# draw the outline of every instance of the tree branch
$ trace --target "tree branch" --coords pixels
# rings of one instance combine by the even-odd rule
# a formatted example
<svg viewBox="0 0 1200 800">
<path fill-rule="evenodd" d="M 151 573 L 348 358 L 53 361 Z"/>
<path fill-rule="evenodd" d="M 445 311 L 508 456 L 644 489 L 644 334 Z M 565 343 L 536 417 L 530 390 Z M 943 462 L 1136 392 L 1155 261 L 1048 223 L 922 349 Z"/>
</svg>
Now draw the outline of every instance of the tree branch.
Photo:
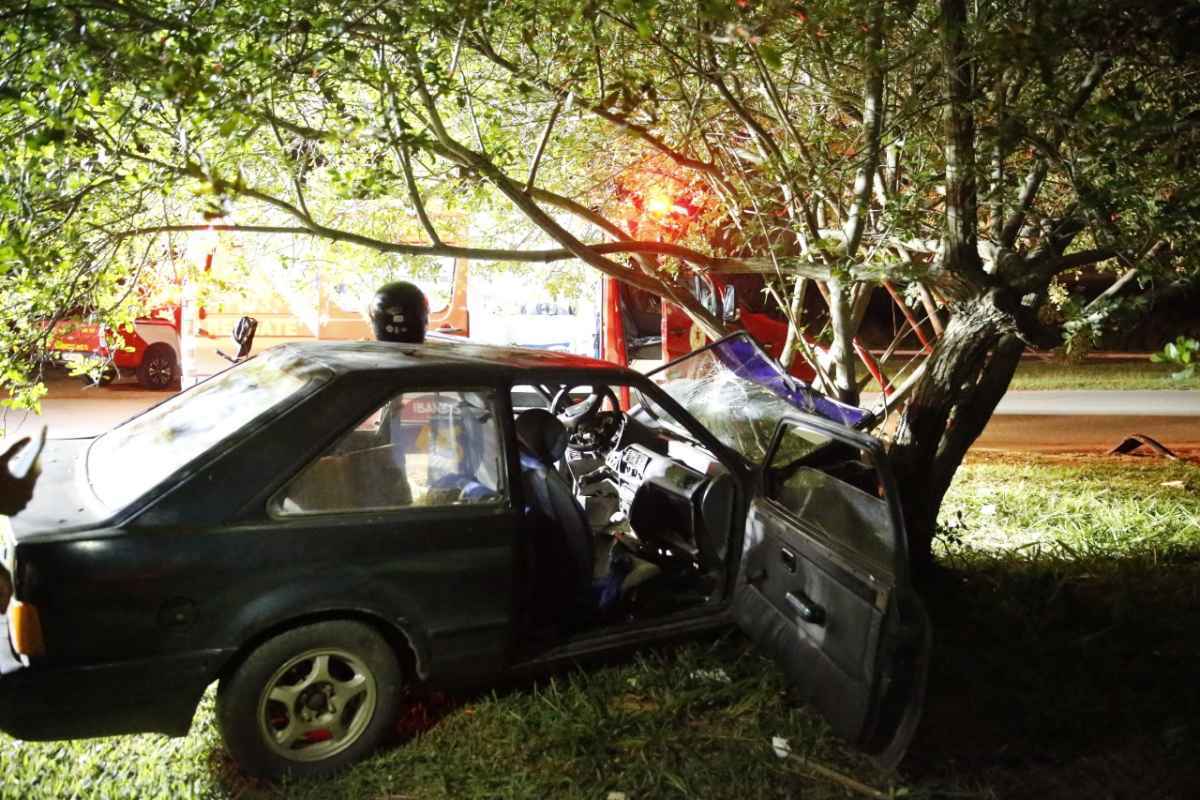
<svg viewBox="0 0 1200 800">
<path fill-rule="evenodd" d="M 569 92 L 567 95 L 558 97 L 544 129 L 537 148 L 531 162 L 525 188 L 527 194 L 534 189 L 536 175 L 540 162 L 556 121 L 565 101 L 569 101 L 570 96 Z"/>
<path fill-rule="evenodd" d="M 645 127 L 637 124 L 622 115 L 613 112 L 599 104 L 581 97 L 576 95 L 580 107 L 618 127 L 625 129 L 673 161 L 677 165 L 723 179 L 723 172 L 714 164 L 694 159 L 671 147 Z M 491 61 L 509 72 L 535 84 L 553 96 L 561 97 L 568 91 L 566 87 L 555 86 L 546 80 L 522 71 L 519 66 L 495 52 L 490 43 L 486 39 L 476 38 L 472 47 Z"/>
<path fill-rule="evenodd" d="M 1026 177 L 1015 211 L 1004 225 L 999 243 L 1002 247 L 1011 249 L 1024 224 L 1026 216 L 1032 206 L 1048 172 L 1048 151 L 1057 151 L 1067 131 L 1067 120 L 1074 118 L 1090 98 L 1111 63 L 1111 57 L 1102 55 L 1096 57 L 1091 67 L 1076 89 L 1071 101 L 1052 130 L 1047 147 L 1040 148 L 1042 152 Z"/>
<path fill-rule="evenodd" d="M 880 141 L 883 119 L 882 107 L 884 78 L 881 62 L 884 18 L 883 0 L 873 0 L 870 29 L 867 39 L 866 67 L 867 77 L 864 90 L 863 111 L 861 128 L 865 141 L 866 151 L 856 176 L 853 193 L 854 197 L 846 223 L 846 259 L 853 259 L 861 242 L 871 195 L 873 178 L 878 168 L 880 153 Z"/>
<path fill-rule="evenodd" d="M 1119 257 L 1119 253 L 1115 248 L 1103 247 L 1080 251 L 1063 256 L 1055 266 L 1055 272 L 1061 272 L 1076 268 L 1082 267 Z"/>
<path fill-rule="evenodd" d="M 260 234 L 283 234 L 316 236 L 334 241 L 356 244 L 379 252 L 419 256 L 447 256 L 483 261 L 508 261 L 534 263 L 549 263 L 579 257 L 576 252 L 566 248 L 523 250 L 461 246 L 443 243 L 425 244 L 387 241 L 314 223 L 311 227 L 232 224 L 169 224 L 141 227 L 122 232 L 112 237 L 117 240 L 152 234 L 209 231 L 224 231 Z M 599 256 L 623 253 L 644 253 L 677 257 L 701 267 L 718 266 L 727 260 L 704 255 L 680 246 L 657 242 L 633 241 L 621 241 L 591 244 L 579 243 L 582 249 Z M 618 265 L 614 265 L 622 278 L 630 271 Z"/>
<path fill-rule="evenodd" d="M 427 213 L 419 192 L 411 166 L 409 150 L 402 139 L 397 139 L 394 144 L 403 172 L 410 197 L 414 205 L 418 218 L 433 244 L 437 245 L 441 244 L 441 240 L 432 222 Z"/>
<path fill-rule="evenodd" d="M 946 218 L 944 258 L 947 271 L 966 275 L 983 276 L 982 264 L 978 251 L 978 235 L 975 136 L 975 119 L 972 107 L 974 68 L 966 41 L 967 11 L 965 0 L 941 0 L 941 28 L 943 68 L 946 82 L 947 106 L 945 117 L 945 154 Z"/>
<path fill-rule="evenodd" d="M 713 339 L 728 333 L 725 324 L 699 302 L 689 291 L 679 291 L 675 284 L 656 275 L 645 274 L 628 269 L 605 257 L 599 248 L 616 245 L 628 248 L 628 243 L 615 243 L 589 246 L 580 241 L 545 212 L 524 189 L 506 175 L 488 158 L 465 147 L 451 137 L 442 123 L 435 104 L 418 69 L 413 69 L 413 75 L 422 103 L 430 117 L 430 125 L 435 136 L 443 148 L 464 162 L 466 166 L 493 184 L 503 194 L 534 224 L 562 245 L 571 254 L 596 269 L 651 292 L 665 294 L 667 299 L 679 306 Z"/>
</svg>

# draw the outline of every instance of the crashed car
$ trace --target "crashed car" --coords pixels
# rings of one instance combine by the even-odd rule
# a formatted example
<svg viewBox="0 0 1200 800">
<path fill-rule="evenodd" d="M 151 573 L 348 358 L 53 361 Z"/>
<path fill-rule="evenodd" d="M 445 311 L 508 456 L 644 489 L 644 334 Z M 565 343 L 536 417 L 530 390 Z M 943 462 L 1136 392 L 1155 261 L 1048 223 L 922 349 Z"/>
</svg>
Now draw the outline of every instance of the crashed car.
<svg viewBox="0 0 1200 800">
<path fill-rule="evenodd" d="M 151 408 L 97 438 L 51 441 L 43 454 L 43 475 L 28 509 L 13 519 L 0 554 L 14 585 L 0 656 L 0 728 L 19 739 L 44 740 L 155 731 L 183 736 L 206 687 L 217 681 L 216 721 L 230 752 L 248 773 L 266 776 L 327 774 L 361 757 L 380 743 L 400 711 L 405 687 L 471 685 L 735 623 L 764 648 L 836 731 L 889 766 L 902 757 L 920 715 L 929 646 L 928 621 L 909 580 L 904 531 L 891 472 L 877 440 L 861 432 L 869 413 L 825 399 L 786 374 L 744 333 L 701 349 L 646 376 L 604 362 L 565 354 L 432 340 L 420 345 L 368 342 L 288 344 L 273 348 Z"/>
</svg>

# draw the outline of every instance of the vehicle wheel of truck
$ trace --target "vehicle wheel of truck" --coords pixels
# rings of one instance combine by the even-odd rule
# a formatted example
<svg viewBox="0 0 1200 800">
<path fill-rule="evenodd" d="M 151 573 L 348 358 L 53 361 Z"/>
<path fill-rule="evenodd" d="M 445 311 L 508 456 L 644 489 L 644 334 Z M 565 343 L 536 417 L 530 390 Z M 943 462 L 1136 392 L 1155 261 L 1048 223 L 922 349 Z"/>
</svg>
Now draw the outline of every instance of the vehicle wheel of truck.
<svg viewBox="0 0 1200 800">
<path fill-rule="evenodd" d="M 145 353 L 142 363 L 137 369 L 137 378 L 142 386 L 149 389 L 160 390 L 170 388 L 179 378 L 178 362 L 174 350 L 167 344 L 159 343 L 150 346 Z"/>
<path fill-rule="evenodd" d="M 327 621 L 296 628 L 272 638 L 253 650 L 229 677 L 220 681 L 216 707 L 217 725 L 227 748 L 246 773 L 262 777 L 314 777 L 330 774 L 362 758 L 377 746 L 396 718 L 403 675 L 395 653 L 383 637 L 367 625 L 352 621 Z"/>
</svg>

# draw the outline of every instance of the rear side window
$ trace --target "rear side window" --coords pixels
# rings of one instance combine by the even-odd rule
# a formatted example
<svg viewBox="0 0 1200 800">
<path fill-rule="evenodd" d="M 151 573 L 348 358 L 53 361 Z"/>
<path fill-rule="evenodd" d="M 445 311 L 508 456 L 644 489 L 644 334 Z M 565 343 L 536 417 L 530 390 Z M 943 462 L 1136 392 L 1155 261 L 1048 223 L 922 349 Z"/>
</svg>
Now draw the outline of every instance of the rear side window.
<svg viewBox="0 0 1200 800">
<path fill-rule="evenodd" d="M 134 417 L 95 440 L 87 454 L 87 476 L 94 493 L 109 510 L 121 509 L 186 465 L 202 458 L 221 442 L 240 433 L 258 417 L 271 413 L 281 413 L 329 378 L 324 369 L 297 360 L 287 349 L 277 349 L 236 365 Z"/>
<path fill-rule="evenodd" d="M 471 504 L 497 504 L 503 501 L 503 460 L 493 390 L 434 390 L 407 392 L 390 399 L 309 465 L 278 494 L 272 511 L 278 515 L 318 514 Z"/>
</svg>

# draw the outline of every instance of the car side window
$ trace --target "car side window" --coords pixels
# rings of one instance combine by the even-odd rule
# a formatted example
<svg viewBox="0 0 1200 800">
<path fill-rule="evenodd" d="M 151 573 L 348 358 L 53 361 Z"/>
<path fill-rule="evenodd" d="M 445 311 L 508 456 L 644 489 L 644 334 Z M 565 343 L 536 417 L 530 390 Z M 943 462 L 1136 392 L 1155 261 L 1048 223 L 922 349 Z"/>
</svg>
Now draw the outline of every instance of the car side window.
<svg viewBox="0 0 1200 800">
<path fill-rule="evenodd" d="M 778 445 L 772 457 L 767 476 L 767 494 L 801 521 L 803 525 L 883 565 L 892 564 L 894 544 L 891 520 L 882 482 L 869 454 L 857 447 L 820 432 L 796 425 L 785 425 Z"/>
<path fill-rule="evenodd" d="M 540 388 L 530 385 L 513 385 L 511 397 L 514 414 L 529 408 L 542 408 L 549 409 L 551 401 L 544 395 L 545 387 Z"/>
<path fill-rule="evenodd" d="M 364 511 L 469 504 L 495 504 L 503 502 L 503 458 L 493 390 L 427 390 L 402 393 L 382 405 L 310 464 L 278 494 L 272 512 L 282 515 Z"/>
</svg>

